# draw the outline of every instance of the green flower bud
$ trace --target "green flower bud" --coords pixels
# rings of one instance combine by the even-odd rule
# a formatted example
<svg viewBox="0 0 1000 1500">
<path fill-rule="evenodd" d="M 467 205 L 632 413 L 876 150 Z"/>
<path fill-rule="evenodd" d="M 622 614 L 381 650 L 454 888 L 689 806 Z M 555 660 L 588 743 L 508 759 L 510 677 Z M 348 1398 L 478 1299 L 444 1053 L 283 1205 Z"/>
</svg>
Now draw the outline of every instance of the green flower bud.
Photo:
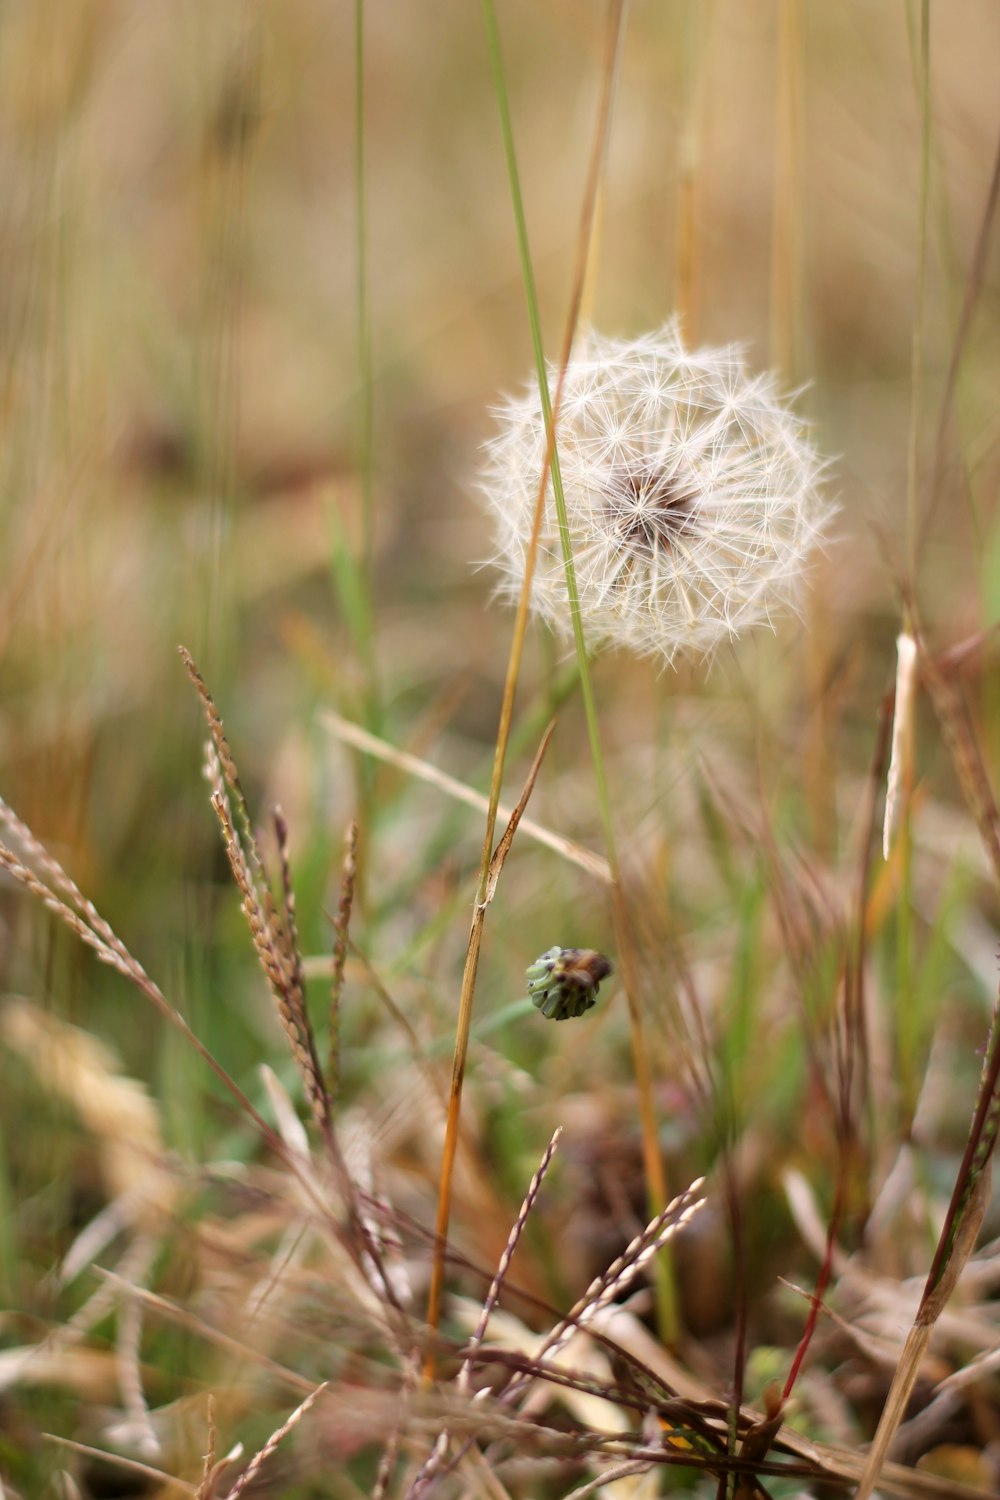
<svg viewBox="0 0 1000 1500">
<path fill-rule="evenodd" d="M 527 968 L 526 975 L 529 997 L 546 1019 L 563 1020 L 581 1015 L 595 1004 L 600 983 L 611 971 L 612 966 L 608 959 L 594 950 L 572 948 L 564 949 L 557 946 L 544 953 Z"/>
</svg>

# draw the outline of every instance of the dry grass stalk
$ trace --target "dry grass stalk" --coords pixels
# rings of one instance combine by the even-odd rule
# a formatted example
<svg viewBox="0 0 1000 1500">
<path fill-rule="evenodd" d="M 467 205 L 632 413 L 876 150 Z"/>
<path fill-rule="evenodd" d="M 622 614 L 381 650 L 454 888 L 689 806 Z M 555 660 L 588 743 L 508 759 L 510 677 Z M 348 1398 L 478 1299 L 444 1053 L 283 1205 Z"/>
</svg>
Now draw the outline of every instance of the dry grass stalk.
<svg viewBox="0 0 1000 1500">
<path fill-rule="evenodd" d="M 479 1321 L 466 1348 L 466 1355 L 456 1380 L 456 1389 L 464 1394 L 470 1392 L 472 1370 L 475 1357 L 484 1340 L 490 1316 L 495 1307 L 525 1226 L 557 1149 L 563 1127 L 558 1127 L 551 1138 L 537 1170 L 533 1176 L 508 1238 L 496 1272 L 485 1297 Z M 423 1492 L 441 1469 L 448 1450 L 450 1432 L 446 1427 L 436 1439 L 431 1455 L 419 1471 L 411 1486 L 409 1494 L 415 1496 Z"/>
<path fill-rule="evenodd" d="M 255 881 L 243 846 L 234 828 L 228 802 L 222 790 L 217 787 L 212 794 L 212 806 L 218 817 L 229 862 L 237 886 L 255 950 L 272 992 L 278 1015 L 296 1061 L 316 1123 L 323 1133 L 329 1130 L 331 1119 L 330 1104 L 322 1077 L 311 1026 L 307 1015 L 301 965 L 298 954 L 290 955 L 290 940 L 276 920 L 270 919 L 258 885 Z"/>
<path fill-rule="evenodd" d="M 649 1472 L 652 1466 L 651 1462 L 646 1460 L 631 1460 L 610 1465 L 600 1475 L 570 1492 L 565 1500 L 586 1500 L 586 1497 L 615 1482 Z"/>
<path fill-rule="evenodd" d="M 278 808 L 274 813 L 285 910 L 279 915 L 235 762 L 224 731 L 221 716 L 189 652 L 181 646 L 180 654 L 201 702 L 210 735 L 206 756 L 206 775 L 212 790 L 211 803 L 219 820 L 231 869 L 239 891 L 254 946 L 275 1000 L 279 1018 L 291 1046 L 316 1123 L 322 1132 L 329 1132 L 331 1112 L 305 1001 L 305 986 L 295 920 L 294 900 L 287 851 L 287 826 Z"/>
<path fill-rule="evenodd" d="M 146 1481 L 152 1481 L 156 1488 L 154 1492 L 169 1500 L 176 1494 L 191 1496 L 198 1500 L 199 1491 L 196 1486 L 143 1462 L 110 1452 L 48 1432 L 39 1434 L 45 1440 L 79 1455 L 98 1460 L 121 1470 L 123 1474 L 134 1475 Z"/>
<path fill-rule="evenodd" d="M 532 790 L 555 725 L 553 720 L 546 729 L 527 777 L 519 800 L 508 821 L 505 832 L 488 862 L 473 915 L 462 981 L 450 1091 L 440 1174 L 433 1263 L 427 1318 L 428 1331 L 433 1336 L 439 1324 L 453 1176 L 457 1151 L 461 1100 L 471 1027 L 472 1003 L 486 913 L 495 892 L 501 871 Z M 425 1378 L 432 1379 L 434 1368 L 434 1346 L 429 1344 L 425 1364 Z"/>
<path fill-rule="evenodd" d="M 340 1087 L 340 1027 L 341 1005 L 350 926 L 358 864 L 357 859 L 359 828 L 357 821 L 352 819 L 346 832 L 338 908 L 334 923 L 334 944 L 330 995 L 328 1055 L 326 1073 L 326 1085 L 331 1101 L 336 1103 Z"/>
<path fill-rule="evenodd" d="M 308 1024 L 304 1001 L 305 985 L 295 907 L 295 898 L 290 871 L 288 826 L 280 806 L 276 806 L 273 811 L 273 821 L 279 858 L 284 924 L 283 930 L 287 940 L 286 956 L 291 969 L 291 977 L 293 988 L 301 1006 L 303 1024 Z"/>
<path fill-rule="evenodd" d="M 868 947 L 868 925 L 874 828 L 889 739 L 890 698 L 883 700 L 862 806 L 861 832 L 855 881 L 849 961 L 845 969 L 840 1037 L 842 1062 L 839 1068 L 841 1117 L 846 1121 L 872 1115 L 871 1062 L 869 1052 L 869 1022 L 866 995 L 866 962 Z M 870 1159 L 874 1144 L 868 1139 L 863 1145 Z"/>
<path fill-rule="evenodd" d="M 178 651 L 200 700 L 207 720 L 211 741 L 218 759 L 222 779 L 234 798 L 241 833 L 253 865 L 257 883 L 270 892 L 247 801 L 225 733 L 221 716 L 190 653 L 184 646 L 179 646 Z"/>
<path fill-rule="evenodd" d="M 277 1013 L 302 1079 L 313 1117 L 324 1141 L 351 1226 L 358 1263 L 375 1291 L 379 1287 L 400 1321 L 397 1331 L 405 1343 L 409 1341 L 405 1320 L 376 1240 L 365 1221 L 335 1133 L 331 1099 L 327 1090 L 306 1002 L 304 973 L 297 937 L 294 902 L 287 848 L 287 828 L 279 810 L 274 816 L 282 875 L 283 911 L 278 913 L 232 753 L 225 738 L 221 716 L 188 652 L 180 647 L 180 653 L 203 706 L 210 733 L 205 769 L 211 788 L 211 802 L 221 828 L 226 851 L 257 956 L 272 991 Z M 235 801 L 239 825 L 234 820 L 230 795 Z"/>
<path fill-rule="evenodd" d="M 121 1294 L 130 1294 L 140 1299 L 148 1311 L 172 1325 L 188 1331 L 210 1346 L 228 1355 L 239 1365 L 250 1363 L 262 1372 L 268 1380 L 296 1394 L 307 1393 L 314 1389 L 314 1383 L 280 1361 L 257 1349 L 251 1344 L 226 1332 L 171 1298 L 123 1281 L 121 1277 L 111 1272 L 102 1272 L 102 1277 Z"/>
<path fill-rule="evenodd" d="M 25 890 L 67 925 L 103 962 L 127 978 L 184 1037 L 216 1075 L 260 1133 L 261 1138 L 294 1172 L 324 1221 L 343 1244 L 393 1322 L 394 1338 L 409 1347 L 411 1339 L 377 1242 L 358 1214 L 354 1188 L 330 1127 L 323 1133 L 348 1220 L 346 1230 L 331 1218 L 323 1187 L 287 1147 L 233 1080 L 57 862 L 30 833 L 5 803 L 0 802 L 0 823 L 24 854 L 0 842 L 0 866 Z M 311 1088 L 311 1103 L 318 1119 L 327 1119 L 315 1051 L 299 1030 L 304 1010 L 299 968 L 290 958 L 290 943 L 276 941 L 277 919 L 270 923 L 250 864 L 235 833 L 224 785 L 215 787 L 214 805 L 226 831 L 232 867 L 242 894 L 259 955 L 283 1009 L 283 1019 L 296 1044 L 298 1061 Z M 236 774 L 228 748 L 219 752 L 220 728 L 213 737 L 213 762 L 219 782 L 228 761 L 231 777 Z"/>
<path fill-rule="evenodd" d="M 217 1427 L 214 1395 L 209 1394 L 207 1401 L 207 1446 L 203 1461 L 202 1477 L 197 1490 L 196 1500 L 210 1500 L 215 1478 L 217 1439 Z"/>
<path fill-rule="evenodd" d="M 467 1356 L 458 1375 L 458 1388 L 466 1391 L 470 1386 L 472 1358 L 484 1339 L 490 1315 L 497 1302 L 515 1252 L 543 1182 L 557 1150 L 563 1127 L 557 1127 L 534 1174 L 513 1226 L 495 1275 L 484 1300 L 480 1320 L 469 1342 Z"/>
<path fill-rule="evenodd" d="M 489 799 L 430 763 L 408 752 L 400 750 L 332 711 L 326 710 L 320 719 L 336 738 L 439 789 L 455 800 L 484 813 L 489 810 Z M 569 862 L 575 864 L 591 877 L 606 885 L 611 883 L 611 873 L 606 859 L 573 840 L 545 827 L 529 817 L 523 817 L 520 826 L 522 834 L 551 849 Z M 505 820 L 509 818 L 513 809 L 506 804 L 498 803 L 496 816 Z"/>
<path fill-rule="evenodd" d="M 558 1322 L 545 1339 L 536 1357 L 538 1363 L 552 1359 L 577 1332 L 622 1294 L 654 1256 L 683 1228 L 706 1201 L 697 1196 L 703 1184 L 703 1179 L 696 1179 L 648 1223 L 600 1277 L 596 1278 L 566 1316 Z M 511 1381 L 501 1398 L 505 1403 L 512 1403 L 529 1382 L 530 1376 Z"/>
<path fill-rule="evenodd" d="M 549 474 L 555 457 L 555 436 L 563 383 L 576 331 L 589 259 L 599 186 L 608 150 L 613 99 L 624 29 L 624 0 L 610 0 L 601 102 L 599 106 L 578 237 L 576 259 L 561 360 L 561 373 L 547 427 L 546 453 L 540 477 L 534 515 L 524 555 L 524 575 L 516 611 L 500 709 L 474 917 L 463 971 L 454 1053 L 451 1100 L 439 1181 L 435 1253 L 428 1301 L 427 1324 L 432 1335 L 439 1325 L 457 1132 L 472 1010 L 486 906 L 484 900 L 491 875 L 494 836 L 502 781 L 513 718 L 514 699 L 520 671 Z M 484 11 L 504 132 L 509 175 L 522 246 L 522 259 L 527 284 L 531 277 L 517 169 L 499 57 L 499 43 L 492 4 L 487 4 Z M 429 1350 L 424 1375 L 432 1379 L 434 1368 L 433 1350 Z M 547 397 L 539 339 L 539 384 Z M 532 313 L 536 304 L 533 286 L 525 284 Z"/>
<path fill-rule="evenodd" d="M 595 1430 L 579 1434 L 572 1451 L 598 1460 L 613 1457 L 665 1467 L 698 1468 L 711 1476 L 742 1475 L 754 1486 L 749 1492 L 760 1500 L 768 1493 L 760 1482 L 770 1476 L 810 1482 L 814 1488 L 855 1486 L 866 1461 L 854 1446 L 813 1441 L 787 1425 L 773 1432 L 773 1418 L 748 1406 L 736 1411 L 728 1403 L 704 1398 L 678 1399 L 654 1380 L 644 1384 L 652 1372 L 637 1364 L 634 1371 L 643 1384 L 607 1384 L 582 1371 L 538 1363 L 535 1359 L 501 1349 L 479 1354 L 480 1361 L 516 1372 L 517 1378 L 543 1381 L 560 1389 L 594 1395 L 641 1415 L 655 1414 L 660 1435 L 651 1439 L 648 1430 L 613 1435 Z M 889 1462 L 880 1475 L 880 1491 L 912 1500 L 922 1496 L 935 1500 L 975 1500 L 983 1491 L 953 1479 Z M 738 1440 L 752 1440 L 763 1431 L 777 1451 L 776 1456 L 745 1459 L 726 1452 L 726 1435 L 734 1426 Z M 499 1431 L 497 1407 L 477 1402 L 481 1438 L 512 1440 L 528 1436 L 515 1425 Z M 568 1434 L 543 1425 L 533 1413 L 530 1430 L 536 1446 L 542 1435 L 555 1446 Z M 463 1426 L 455 1416 L 449 1419 L 456 1432 Z M 671 1438 L 682 1440 L 684 1447 L 671 1445 Z"/>
<path fill-rule="evenodd" d="M 287 861 L 287 829 L 278 810 L 275 816 L 285 900 L 284 912 L 279 914 L 234 758 L 225 735 L 222 718 L 190 653 L 182 645 L 178 650 L 204 709 L 211 743 L 206 759 L 206 773 L 213 790 L 213 805 L 220 820 L 233 873 L 244 900 L 244 908 L 258 954 L 277 1001 L 281 1020 L 291 1043 L 315 1117 L 321 1129 L 328 1128 L 329 1109 L 305 1003 L 302 969 L 295 928 L 294 903 Z"/>
<path fill-rule="evenodd" d="M 270 1144 L 280 1150 L 281 1143 L 239 1086 L 217 1060 L 117 936 L 62 868 L 41 846 L 0 798 L 0 815 L 6 828 L 15 831 L 27 857 L 37 860 L 38 873 L 7 845 L 0 841 L 0 866 L 25 890 L 64 923 L 82 942 L 93 950 L 99 960 L 129 980 L 182 1035 L 209 1067 Z"/>
<path fill-rule="evenodd" d="M 398 1398 L 398 1412 L 389 1439 L 381 1456 L 370 1500 L 382 1500 L 393 1474 L 409 1415 L 409 1409 L 413 1394 L 419 1382 L 420 1374 L 418 1361 L 412 1360 L 409 1365 Z"/>
<path fill-rule="evenodd" d="M 604 1273 L 594 1280 L 568 1314 L 558 1319 L 534 1355 L 522 1359 L 494 1349 L 484 1356 L 482 1349 L 488 1318 L 509 1269 L 511 1259 L 557 1145 L 558 1134 L 553 1138 L 533 1179 L 486 1298 L 477 1328 L 466 1348 L 466 1359 L 455 1387 L 461 1392 L 468 1390 L 468 1372 L 475 1362 L 501 1363 L 514 1373 L 496 1400 L 484 1404 L 485 1390 L 473 1399 L 477 1417 L 468 1425 L 450 1415 L 446 1428 L 439 1433 L 433 1451 L 406 1489 L 407 1500 L 415 1500 L 463 1461 L 477 1439 L 498 1435 L 489 1430 L 501 1407 L 512 1407 L 538 1379 L 614 1401 L 616 1395 L 589 1377 L 565 1371 L 555 1362 L 570 1340 L 584 1328 L 599 1321 L 604 1310 L 621 1295 L 660 1249 L 686 1224 L 705 1201 L 697 1196 L 702 1182 L 697 1179 L 646 1226 Z M 453 1434 L 463 1439 L 457 1453 L 448 1458 L 448 1441 Z M 597 1336 L 619 1353 L 618 1346 Z M 531 1433 L 539 1431 L 532 1421 Z"/>
<path fill-rule="evenodd" d="M 253 1484 L 264 1465 L 287 1435 L 296 1427 L 318 1398 L 328 1387 L 328 1383 L 324 1382 L 313 1390 L 305 1399 L 275 1431 L 251 1461 L 232 1489 L 228 1491 L 225 1500 L 237 1500 Z"/>
<path fill-rule="evenodd" d="M 133 1296 L 125 1296 L 119 1315 L 116 1346 L 116 1357 L 122 1401 L 126 1415 L 125 1422 L 116 1428 L 116 1438 L 120 1444 L 137 1450 L 148 1458 L 161 1457 L 162 1447 L 153 1425 L 143 1386 L 140 1353 L 143 1324 L 143 1311 L 141 1302 Z"/>
</svg>

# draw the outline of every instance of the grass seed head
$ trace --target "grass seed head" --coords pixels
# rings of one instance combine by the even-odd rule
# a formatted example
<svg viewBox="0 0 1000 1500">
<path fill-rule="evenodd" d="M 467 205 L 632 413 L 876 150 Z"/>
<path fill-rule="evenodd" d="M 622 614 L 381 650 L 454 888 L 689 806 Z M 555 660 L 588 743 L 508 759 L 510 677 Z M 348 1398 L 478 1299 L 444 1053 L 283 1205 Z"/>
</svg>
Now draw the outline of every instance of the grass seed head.
<svg viewBox="0 0 1000 1500">
<path fill-rule="evenodd" d="M 781 397 L 772 374 L 751 374 L 736 346 L 687 351 L 675 322 L 632 342 L 588 333 L 567 367 L 557 425 L 558 452 L 584 629 L 594 644 L 617 644 L 671 662 L 680 651 L 709 654 L 720 641 L 796 606 L 808 556 L 833 512 L 819 488 L 823 465 L 806 434 L 806 426 Z M 537 386 L 497 407 L 497 433 L 488 444 L 479 484 L 494 518 L 501 593 L 516 599 L 522 585 L 546 446 L 545 426 Z M 548 477 L 531 605 L 535 612 L 565 636 L 572 626 L 552 483 Z M 550 388 L 556 389 L 559 371 L 550 366 Z"/>
</svg>

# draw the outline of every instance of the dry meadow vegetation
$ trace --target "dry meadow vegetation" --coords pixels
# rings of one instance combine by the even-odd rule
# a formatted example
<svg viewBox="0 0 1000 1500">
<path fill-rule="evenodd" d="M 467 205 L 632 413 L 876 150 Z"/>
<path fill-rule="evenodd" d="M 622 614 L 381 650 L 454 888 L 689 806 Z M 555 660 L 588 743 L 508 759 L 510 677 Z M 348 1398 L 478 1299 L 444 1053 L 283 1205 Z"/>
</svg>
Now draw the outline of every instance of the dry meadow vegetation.
<svg viewBox="0 0 1000 1500">
<path fill-rule="evenodd" d="M 350 4 L 345 0 L 11 0 L 0 20 L 0 1497 L 48 1500 L 470 1496 L 470 1500 L 823 1497 L 1000 1495 L 1000 1211 L 989 1195 L 998 1077 L 1000 461 L 999 11 L 992 1 L 602 0 Z M 514 688 L 514 610 L 495 598 L 493 523 L 476 487 L 497 401 L 533 371 L 532 314 L 554 378 L 578 325 L 630 340 L 677 317 L 689 347 L 739 344 L 806 422 L 833 517 L 809 563 L 800 612 L 668 666 L 613 645 L 581 662 L 569 638 L 530 620 Z M 528 999 L 526 969 L 554 947 L 594 950 L 614 966 L 587 1012 L 555 1024 Z M 535 293 L 528 296 L 503 119 L 509 113 Z M 689 495 L 660 488 L 684 542 Z M 887 782 L 896 810 L 883 850 Z"/>
</svg>

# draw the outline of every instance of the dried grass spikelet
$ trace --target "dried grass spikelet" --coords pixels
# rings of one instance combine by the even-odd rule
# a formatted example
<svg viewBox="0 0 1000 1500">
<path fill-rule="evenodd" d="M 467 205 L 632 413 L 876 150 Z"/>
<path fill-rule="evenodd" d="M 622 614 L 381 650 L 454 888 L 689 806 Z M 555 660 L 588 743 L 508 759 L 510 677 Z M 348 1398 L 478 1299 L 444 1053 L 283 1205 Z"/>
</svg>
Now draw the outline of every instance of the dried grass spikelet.
<svg viewBox="0 0 1000 1500">
<path fill-rule="evenodd" d="M 584 626 L 593 644 L 619 644 L 670 663 L 679 652 L 710 653 L 721 640 L 796 606 L 807 558 L 833 512 L 819 490 L 823 464 L 807 438 L 805 424 L 782 400 L 773 375 L 750 373 L 737 346 L 686 351 L 674 321 L 633 342 L 587 333 L 567 367 L 557 425 L 557 447 Z M 521 588 L 547 443 L 538 391 L 534 385 L 496 409 L 498 431 L 488 444 L 479 483 L 495 521 L 500 592 L 515 599 Z M 531 603 L 534 611 L 565 636 L 571 622 L 555 502 L 549 478 Z M 559 372 L 549 367 L 553 388 Z"/>
</svg>

